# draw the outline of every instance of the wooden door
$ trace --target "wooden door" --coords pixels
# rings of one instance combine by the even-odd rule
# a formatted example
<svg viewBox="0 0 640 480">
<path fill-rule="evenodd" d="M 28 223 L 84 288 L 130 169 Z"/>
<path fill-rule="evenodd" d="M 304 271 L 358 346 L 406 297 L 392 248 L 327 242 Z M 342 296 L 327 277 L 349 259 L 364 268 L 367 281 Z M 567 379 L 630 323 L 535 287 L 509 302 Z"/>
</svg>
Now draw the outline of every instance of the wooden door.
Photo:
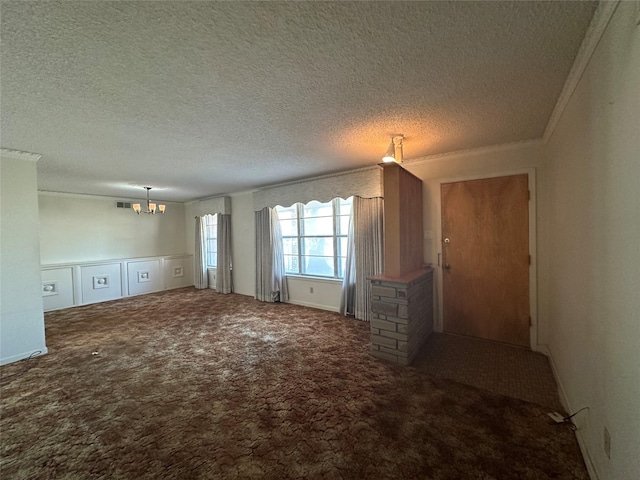
<svg viewBox="0 0 640 480">
<path fill-rule="evenodd" d="M 445 332 L 482 338 L 516 345 L 529 346 L 529 309 L 528 176 L 520 175 L 441 184 L 442 226 L 443 308 Z"/>
</svg>

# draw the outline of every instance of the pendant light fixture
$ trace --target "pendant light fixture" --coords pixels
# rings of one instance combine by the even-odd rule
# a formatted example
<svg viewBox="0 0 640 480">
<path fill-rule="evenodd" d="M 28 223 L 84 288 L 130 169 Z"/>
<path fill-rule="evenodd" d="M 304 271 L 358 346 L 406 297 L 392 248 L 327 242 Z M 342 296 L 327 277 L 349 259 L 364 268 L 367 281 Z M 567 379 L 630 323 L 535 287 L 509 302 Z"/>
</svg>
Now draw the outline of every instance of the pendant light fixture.
<svg viewBox="0 0 640 480">
<path fill-rule="evenodd" d="M 166 206 L 163 204 L 158 204 L 150 202 L 149 193 L 152 187 L 144 187 L 147 192 L 147 207 L 146 211 L 141 211 L 141 203 L 136 203 L 132 204 L 132 209 L 138 214 L 142 213 L 149 214 L 154 214 L 158 211 L 161 215 L 165 213 Z"/>
<path fill-rule="evenodd" d="M 388 148 L 382 160 L 383 162 L 387 163 L 391 162 L 402 163 L 403 159 L 403 135 L 396 135 L 391 137 L 391 140 Z"/>
</svg>

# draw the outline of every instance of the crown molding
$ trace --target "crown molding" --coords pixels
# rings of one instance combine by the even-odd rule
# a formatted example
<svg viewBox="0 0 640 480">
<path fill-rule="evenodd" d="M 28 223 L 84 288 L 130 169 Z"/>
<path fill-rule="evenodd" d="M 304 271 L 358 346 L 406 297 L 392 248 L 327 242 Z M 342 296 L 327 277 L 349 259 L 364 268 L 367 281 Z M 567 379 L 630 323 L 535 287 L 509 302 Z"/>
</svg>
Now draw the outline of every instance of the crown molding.
<svg viewBox="0 0 640 480">
<path fill-rule="evenodd" d="M 255 192 L 294 185 L 311 181 L 319 180 L 353 174 L 365 171 L 377 169 L 381 169 L 380 164 L 364 167 L 325 174 L 322 175 L 305 177 L 286 182 L 263 186 L 253 191 Z"/>
<path fill-rule="evenodd" d="M 478 147 L 431 155 L 414 159 L 406 159 L 399 165 L 405 165 L 409 166 L 446 160 L 454 157 L 467 156 L 512 150 L 529 147 L 543 146 L 543 139 L 533 139 L 531 140 L 526 140 L 501 144 Z"/>
<path fill-rule="evenodd" d="M 193 205 L 202 202 L 204 202 L 212 200 L 222 199 L 226 197 L 230 198 L 230 194 L 220 194 L 222 195 L 217 195 L 199 198 L 193 200 L 185 201 L 184 204 L 187 205 Z"/>
<path fill-rule="evenodd" d="M 40 159 L 42 155 L 34 153 L 5 148 L 0 148 L 0 156 L 7 157 L 16 160 L 20 160 L 36 162 Z"/>
<path fill-rule="evenodd" d="M 549 141 L 561 117 L 579 82 L 582 77 L 597 46 L 620 0 L 601 0 L 599 3 L 582 42 L 571 69 L 549 120 L 542 138 L 546 145 Z"/>
<path fill-rule="evenodd" d="M 56 197 L 71 198 L 89 200 L 96 200 L 123 201 L 134 202 L 143 200 L 146 201 L 146 197 L 140 198 L 122 195 L 123 196 L 111 196 L 77 193 L 42 190 L 38 190 L 38 195 Z M 161 202 L 165 204 L 183 205 L 186 202 L 167 201 L 155 198 L 151 200 L 156 203 Z"/>
</svg>

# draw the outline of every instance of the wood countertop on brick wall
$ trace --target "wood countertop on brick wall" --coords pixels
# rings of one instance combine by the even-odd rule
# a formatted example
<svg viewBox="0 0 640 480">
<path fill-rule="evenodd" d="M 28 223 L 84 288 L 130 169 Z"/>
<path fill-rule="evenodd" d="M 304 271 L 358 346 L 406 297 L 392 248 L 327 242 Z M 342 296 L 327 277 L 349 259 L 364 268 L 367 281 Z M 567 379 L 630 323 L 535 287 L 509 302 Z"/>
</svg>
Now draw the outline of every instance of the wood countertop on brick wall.
<svg viewBox="0 0 640 480">
<path fill-rule="evenodd" d="M 433 271 L 433 267 L 427 267 L 408 273 L 398 277 L 387 276 L 384 274 L 369 277 L 371 281 L 380 281 L 388 283 L 394 283 L 406 285 L 411 283 L 432 271 Z"/>
</svg>

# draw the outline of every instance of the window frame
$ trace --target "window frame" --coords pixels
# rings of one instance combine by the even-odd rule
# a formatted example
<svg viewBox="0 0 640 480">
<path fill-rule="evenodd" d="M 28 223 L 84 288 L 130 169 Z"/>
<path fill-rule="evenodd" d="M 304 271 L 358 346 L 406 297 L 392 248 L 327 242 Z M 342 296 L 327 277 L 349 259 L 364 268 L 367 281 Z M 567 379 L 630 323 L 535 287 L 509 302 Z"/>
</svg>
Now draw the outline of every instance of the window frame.
<svg viewBox="0 0 640 480">
<path fill-rule="evenodd" d="M 215 214 L 210 214 L 204 215 L 205 229 L 205 239 L 206 267 L 209 269 L 217 269 L 217 237 L 218 215 L 217 213 Z M 212 239 L 214 239 L 215 250 L 210 250 L 209 246 Z M 214 236 L 209 236 L 210 232 L 214 233 Z M 210 259 L 212 259 L 212 263 L 210 263 Z"/>
<path fill-rule="evenodd" d="M 285 239 L 293 239 L 297 241 L 297 263 L 298 268 L 297 272 L 287 271 L 285 266 L 285 274 L 288 276 L 296 276 L 308 278 L 315 278 L 327 280 L 342 280 L 344 277 L 344 272 L 340 272 L 342 265 L 342 258 L 346 258 L 346 251 L 342 253 L 341 239 L 348 239 L 348 232 L 339 234 L 340 221 L 340 217 L 349 217 L 351 214 L 351 209 L 348 215 L 341 215 L 340 210 L 340 201 L 345 202 L 349 201 L 352 209 L 352 197 L 344 199 L 338 197 L 333 199 L 329 202 L 317 202 L 323 205 L 331 205 L 331 212 L 332 232 L 328 234 L 304 235 L 304 219 L 327 218 L 328 215 L 313 217 L 304 217 L 304 207 L 310 203 L 305 204 L 298 202 L 294 204 L 295 210 L 296 235 L 288 235 L 282 234 L 283 248 Z M 309 273 L 304 273 L 304 260 L 307 258 L 332 258 L 333 266 L 333 275 L 325 275 Z M 305 255 L 305 240 L 312 239 L 328 239 L 332 239 L 333 255 L 330 257 L 326 255 Z M 284 252 L 285 257 L 292 257 L 296 255 Z M 286 207 L 278 206 L 275 208 L 292 208 Z M 295 219 L 291 218 L 284 221 L 291 221 Z"/>
</svg>

